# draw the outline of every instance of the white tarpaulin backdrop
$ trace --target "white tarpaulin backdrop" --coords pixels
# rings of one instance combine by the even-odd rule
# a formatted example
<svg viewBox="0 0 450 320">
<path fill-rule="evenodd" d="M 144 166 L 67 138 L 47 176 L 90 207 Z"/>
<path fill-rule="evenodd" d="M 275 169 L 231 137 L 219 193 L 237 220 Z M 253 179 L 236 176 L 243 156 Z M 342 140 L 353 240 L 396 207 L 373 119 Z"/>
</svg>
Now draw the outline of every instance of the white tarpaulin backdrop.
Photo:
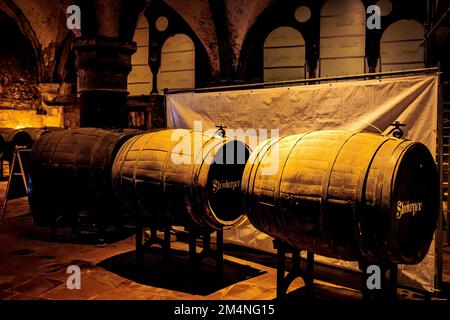
<svg viewBox="0 0 450 320">
<path fill-rule="evenodd" d="M 337 129 L 360 130 L 376 132 L 378 128 L 386 135 L 390 130 L 389 124 L 396 121 L 406 124 L 404 128 L 405 138 L 422 142 L 435 154 L 437 133 L 438 87 L 438 76 L 434 74 L 372 80 L 339 82 L 277 88 L 203 93 L 180 93 L 167 95 L 167 122 L 169 128 L 179 128 L 194 129 L 194 121 L 201 121 L 203 130 L 208 130 L 222 123 L 229 129 L 268 129 L 279 129 L 280 135 L 288 135 L 311 131 Z M 430 290 L 434 288 L 435 250 L 433 243 L 426 258 L 417 266 L 400 266 L 399 282 L 405 285 Z M 259 232 L 247 223 L 238 228 L 224 233 L 227 241 L 267 251 L 273 251 L 272 238 Z M 357 269 L 357 264 L 317 256 L 316 260 Z"/>
</svg>

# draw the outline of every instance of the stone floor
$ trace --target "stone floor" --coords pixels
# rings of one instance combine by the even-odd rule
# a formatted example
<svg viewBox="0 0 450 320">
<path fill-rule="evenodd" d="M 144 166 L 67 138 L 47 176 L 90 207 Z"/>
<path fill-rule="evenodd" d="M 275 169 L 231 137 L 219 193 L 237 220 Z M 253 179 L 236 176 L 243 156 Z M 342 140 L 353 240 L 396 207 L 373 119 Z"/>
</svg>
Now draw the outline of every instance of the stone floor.
<svg viewBox="0 0 450 320">
<path fill-rule="evenodd" d="M 146 255 L 145 266 L 140 274 L 136 272 L 134 254 L 134 237 L 131 229 L 104 244 L 95 241 L 71 237 L 67 230 L 63 230 L 62 236 L 56 241 L 50 241 L 48 229 L 34 226 L 28 212 L 27 198 L 10 201 L 6 217 L 0 224 L 0 299 L 16 300 L 23 299 L 156 299 L 234 299 L 275 299 L 276 260 L 273 255 L 257 253 L 237 246 L 226 246 L 225 255 L 225 276 L 221 282 L 215 277 L 213 261 L 205 261 L 200 271 L 193 271 L 187 268 L 188 262 L 187 244 L 173 237 L 171 258 L 169 262 L 162 260 L 160 249 L 154 248 Z M 318 265 L 315 269 L 317 278 L 315 282 L 315 296 L 319 299 L 362 299 L 358 290 L 360 279 L 358 275 L 343 272 Z M 66 283 L 68 278 L 67 269 L 71 264 L 81 267 L 81 290 L 68 290 Z M 299 279 L 293 283 L 290 297 L 302 296 L 303 281 Z M 450 250 L 446 249 L 444 257 L 445 265 L 444 278 L 450 282 Z M 422 296 L 403 290 L 398 294 L 406 299 L 422 299 Z"/>
</svg>

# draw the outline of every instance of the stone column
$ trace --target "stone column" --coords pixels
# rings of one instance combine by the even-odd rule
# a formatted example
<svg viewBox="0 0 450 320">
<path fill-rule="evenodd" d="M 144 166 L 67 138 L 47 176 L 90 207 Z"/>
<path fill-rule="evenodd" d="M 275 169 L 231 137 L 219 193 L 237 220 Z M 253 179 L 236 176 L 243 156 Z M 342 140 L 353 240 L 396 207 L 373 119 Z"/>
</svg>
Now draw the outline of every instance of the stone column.
<svg viewBox="0 0 450 320">
<path fill-rule="evenodd" d="M 126 103 L 127 93 L 127 77 L 131 70 L 131 55 L 136 52 L 136 44 L 133 42 L 120 42 L 115 39 L 98 37 L 97 39 L 77 39 L 74 45 L 74 49 L 76 54 L 76 64 L 78 79 L 78 92 L 80 96 L 80 127 L 124 128 L 128 126 L 128 115 Z"/>
</svg>

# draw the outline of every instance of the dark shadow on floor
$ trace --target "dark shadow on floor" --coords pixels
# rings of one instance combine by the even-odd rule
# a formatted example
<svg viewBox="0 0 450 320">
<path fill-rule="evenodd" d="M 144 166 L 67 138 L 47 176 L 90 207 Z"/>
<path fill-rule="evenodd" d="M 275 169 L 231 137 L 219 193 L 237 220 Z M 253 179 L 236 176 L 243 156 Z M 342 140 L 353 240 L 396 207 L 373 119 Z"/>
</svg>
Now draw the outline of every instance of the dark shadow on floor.
<svg viewBox="0 0 450 320">
<path fill-rule="evenodd" d="M 112 257 L 101 262 L 97 265 L 105 269 L 122 277 L 144 285 L 197 295 L 207 296 L 233 284 L 264 274 L 266 272 L 251 267 L 226 260 L 224 260 L 224 275 L 223 280 L 219 279 L 215 271 L 215 265 L 213 260 L 208 258 L 203 261 L 199 269 L 194 271 L 189 268 L 188 252 L 172 249 L 170 253 L 171 257 L 167 262 L 162 259 L 162 252 L 160 248 L 152 248 L 146 253 L 144 267 L 139 277 L 137 273 L 135 259 L 135 251 L 131 251 L 117 256 Z"/>
<path fill-rule="evenodd" d="M 360 291 L 363 284 L 362 274 L 358 272 L 321 263 L 315 262 L 314 267 L 314 279 L 326 282 Z M 275 254 L 233 244 L 224 244 L 224 252 L 228 255 L 256 263 L 273 268 L 277 269 L 277 258 Z M 407 293 L 409 299 L 416 299 L 425 300 L 430 298 L 430 294 L 424 290 L 414 289 L 414 280 L 403 274 L 404 281 L 410 281 L 411 285 L 407 287 L 399 285 L 398 298 L 405 298 L 403 291 Z M 318 293 L 323 292 L 323 297 L 330 296 L 334 299 L 341 294 L 345 295 L 355 296 L 354 292 L 339 288 L 323 286 L 319 286 Z M 286 263 L 287 272 L 291 269 L 292 260 L 287 256 Z M 302 294 L 302 289 L 300 291 L 294 290 L 289 295 L 294 295 Z M 444 296 L 448 297 L 449 288 L 444 288 Z M 350 300 L 355 298 L 348 297 Z M 421 285 L 415 284 L 416 287 Z"/>
<path fill-rule="evenodd" d="M 450 282 L 442 282 L 442 291 L 440 297 L 442 298 L 446 298 L 449 302 L 450 300 Z"/>
<path fill-rule="evenodd" d="M 53 240 L 50 235 L 50 228 L 34 226 L 27 226 L 20 232 L 19 237 L 24 239 L 47 242 L 62 243 L 69 243 L 87 245 L 91 245 L 112 244 L 130 237 L 135 234 L 134 227 L 124 227 L 120 229 L 111 231 L 101 235 L 95 230 L 82 230 L 74 233 L 70 228 L 59 228 L 57 238 Z"/>
<path fill-rule="evenodd" d="M 362 279 L 360 274 L 347 270 L 315 262 L 314 267 L 314 278 L 317 279 L 334 284 L 359 290 L 361 286 Z M 224 250 L 226 254 L 235 257 L 248 261 L 250 261 L 269 267 L 276 269 L 277 267 L 277 258 L 275 254 L 255 249 L 245 247 L 233 244 L 224 244 Z M 286 259 L 286 271 L 290 270 L 292 266 L 292 262 L 289 256 Z"/>
<path fill-rule="evenodd" d="M 308 296 L 306 292 L 306 288 L 303 287 L 293 290 L 287 294 L 285 301 L 293 303 L 300 301 L 356 301 L 362 299 L 362 292 L 357 292 L 343 288 L 331 286 L 324 285 L 319 283 L 314 283 L 314 290 L 312 296 Z"/>
</svg>

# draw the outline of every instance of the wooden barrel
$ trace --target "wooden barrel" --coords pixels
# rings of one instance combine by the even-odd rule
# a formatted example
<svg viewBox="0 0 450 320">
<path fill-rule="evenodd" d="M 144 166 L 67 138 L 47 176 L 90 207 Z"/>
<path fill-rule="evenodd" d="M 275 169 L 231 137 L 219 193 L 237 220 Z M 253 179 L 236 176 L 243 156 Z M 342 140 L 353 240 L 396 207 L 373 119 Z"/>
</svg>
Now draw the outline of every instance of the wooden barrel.
<svg viewBox="0 0 450 320">
<path fill-rule="evenodd" d="M 260 145 L 251 156 L 245 168 L 242 185 L 248 218 L 256 228 L 299 249 L 312 251 L 320 255 L 347 260 L 359 260 L 363 258 L 375 262 L 414 264 L 420 262 L 428 251 L 436 224 L 439 210 L 439 186 L 437 169 L 433 157 L 423 144 L 374 134 L 342 131 L 322 131 L 284 137 L 267 141 Z"/>
<path fill-rule="evenodd" d="M 250 152 L 245 144 L 236 140 L 214 136 L 208 136 L 202 133 L 179 129 L 181 130 L 165 130 L 134 137 L 126 142 L 118 153 L 114 163 L 112 177 L 113 186 L 116 196 L 127 209 L 151 226 L 162 227 L 170 225 L 210 229 L 228 229 L 236 226 L 245 219 L 240 188 L 241 179 L 245 164 Z"/>
<path fill-rule="evenodd" d="M 119 204 L 114 198 L 111 183 L 111 170 L 115 155 L 124 142 L 140 131 L 134 130 L 111 131 L 93 128 L 83 128 L 71 130 L 49 132 L 42 136 L 33 146 L 30 159 L 31 188 L 29 194 L 31 211 L 36 225 L 51 226 L 58 217 L 60 220 L 57 225 L 66 226 L 75 226 L 81 214 L 91 217 L 94 223 L 100 228 L 120 223 L 119 219 L 123 211 Z"/>
<path fill-rule="evenodd" d="M 0 144 L 0 154 L 4 160 L 11 160 L 13 151 L 17 148 L 31 148 L 33 144 L 33 141 L 29 134 L 22 129 L 4 128 L 0 128 L 0 137 L 1 135 Z"/>
<path fill-rule="evenodd" d="M 36 128 L 30 127 L 28 128 L 24 128 L 21 130 L 28 134 L 33 143 L 40 139 L 43 135 L 52 131 L 61 131 L 65 129 L 58 127 L 50 127 Z"/>
<path fill-rule="evenodd" d="M 0 159 L 3 159 L 3 156 L 5 152 L 7 147 L 7 143 L 3 135 L 0 134 Z"/>
</svg>

